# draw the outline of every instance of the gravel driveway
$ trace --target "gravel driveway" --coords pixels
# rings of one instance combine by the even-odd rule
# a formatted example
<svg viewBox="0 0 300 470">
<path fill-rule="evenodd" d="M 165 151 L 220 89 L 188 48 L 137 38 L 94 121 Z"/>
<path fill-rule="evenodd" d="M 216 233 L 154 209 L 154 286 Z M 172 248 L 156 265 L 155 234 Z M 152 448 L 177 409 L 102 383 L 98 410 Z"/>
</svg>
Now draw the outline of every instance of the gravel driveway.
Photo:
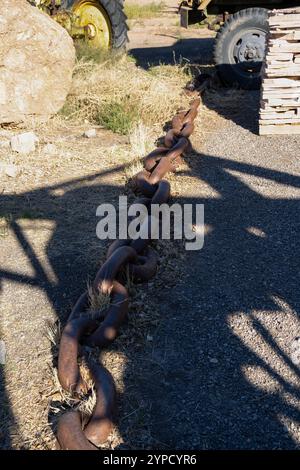
<svg viewBox="0 0 300 470">
<path fill-rule="evenodd" d="M 129 374 L 134 374 L 140 400 L 144 400 L 149 430 L 156 447 L 194 449 L 294 449 L 300 447 L 299 407 L 300 403 L 299 364 L 292 363 L 293 340 L 300 335 L 299 248 L 300 219 L 299 215 L 300 181 L 299 137 L 258 137 L 256 128 L 258 95 L 254 93 L 242 93 L 223 90 L 209 93 L 205 100 L 207 111 L 201 114 L 197 132 L 193 141 L 195 152 L 188 160 L 187 169 L 180 175 L 180 202 L 204 203 L 207 233 L 202 251 L 188 252 L 182 273 L 175 286 L 166 293 L 157 291 L 156 303 L 160 303 L 161 322 L 153 336 L 152 344 L 139 356 Z"/>
</svg>

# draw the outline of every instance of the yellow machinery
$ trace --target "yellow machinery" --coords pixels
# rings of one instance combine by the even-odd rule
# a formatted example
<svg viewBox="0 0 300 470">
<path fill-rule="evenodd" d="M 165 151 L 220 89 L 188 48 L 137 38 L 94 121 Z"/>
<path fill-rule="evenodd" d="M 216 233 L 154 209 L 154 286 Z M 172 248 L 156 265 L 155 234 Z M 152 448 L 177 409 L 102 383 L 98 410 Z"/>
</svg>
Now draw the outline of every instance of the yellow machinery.
<svg viewBox="0 0 300 470">
<path fill-rule="evenodd" d="M 111 48 L 120 50 L 125 48 L 127 40 L 127 32 L 126 17 L 123 11 L 123 2 L 120 0 L 29 0 L 29 2 L 51 16 L 55 20 L 65 28 L 74 39 L 84 39 L 89 47 L 105 50 Z"/>
</svg>

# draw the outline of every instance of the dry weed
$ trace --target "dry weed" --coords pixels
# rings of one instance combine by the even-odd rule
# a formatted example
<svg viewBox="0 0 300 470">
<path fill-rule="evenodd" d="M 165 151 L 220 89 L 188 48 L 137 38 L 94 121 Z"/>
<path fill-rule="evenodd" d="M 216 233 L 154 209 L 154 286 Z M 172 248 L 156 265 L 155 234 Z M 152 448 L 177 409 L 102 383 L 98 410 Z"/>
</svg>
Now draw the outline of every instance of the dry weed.
<svg viewBox="0 0 300 470">
<path fill-rule="evenodd" d="M 94 287 L 91 283 L 92 282 L 88 282 L 87 284 L 88 298 L 91 312 L 97 312 L 101 311 L 109 306 L 110 301 L 110 297 L 108 294 L 104 294 L 98 289 Z"/>
<path fill-rule="evenodd" d="M 145 4 L 140 4 L 137 2 L 135 3 L 126 3 L 124 10 L 128 20 L 139 19 L 145 19 L 154 17 L 159 15 L 165 6 L 165 2 L 153 2 Z"/>
<path fill-rule="evenodd" d="M 79 122 L 86 120 L 92 123 L 99 123 L 117 132 L 127 134 L 140 122 L 145 126 L 150 126 L 167 121 L 174 113 L 174 109 L 187 104 L 188 100 L 184 94 L 179 92 L 187 82 L 187 69 L 183 66 L 179 65 L 155 67 L 146 71 L 134 64 L 127 56 L 116 63 L 108 61 L 100 64 L 79 60 L 75 70 L 72 90 L 61 113 L 68 120 Z"/>
</svg>

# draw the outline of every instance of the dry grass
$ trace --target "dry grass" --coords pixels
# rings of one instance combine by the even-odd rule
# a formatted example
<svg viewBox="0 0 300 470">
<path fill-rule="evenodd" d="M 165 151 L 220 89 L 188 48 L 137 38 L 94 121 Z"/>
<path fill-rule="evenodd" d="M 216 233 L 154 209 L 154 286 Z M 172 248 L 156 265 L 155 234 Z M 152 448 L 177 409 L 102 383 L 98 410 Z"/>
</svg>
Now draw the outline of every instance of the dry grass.
<svg viewBox="0 0 300 470">
<path fill-rule="evenodd" d="M 124 171 L 127 183 L 132 179 L 134 175 L 143 170 L 143 165 L 142 158 L 150 152 L 153 147 L 153 140 L 159 135 L 148 127 L 145 127 L 143 123 L 139 122 L 134 127 L 129 135 L 129 140 L 130 148 L 128 152 L 131 157 L 131 163 L 125 167 Z"/>
<path fill-rule="evenodd" d="M 138 173 L 144 169 L 143 164 L 141 160 L 139 159 L 135 159 L 130 165 L 125 168 L 125 173 L 127 182 L 128 182 Z"/>
<path fill-rule="evenodd" d="M 110 296 L 107 294 L 103 294 L 100 290 L 95 288 L 90 281 L 87 284 L 88 298 L 91 312 L 99 312 L 108 307 L 110 302 Z"/>
<path fill-rule="evenodd" d="M 5 237 L 8 235 L 9 227 L 11 219 L 11 217 L 8 213 L 8 215 L 0 215 L 0 239 L 1 237 Z"/>
<path fill-rule="evenodd" d="M 149 153 L 153 145 L 151 141 L 151 133 L 149 128 L 143 125 L 140 121 L 132 130 L 129 136 L 129 140 L 133 156 L 136 158 L 140 158 L 144 157 L 148 153 Z"/>
<path fill-rule="evenodd" d="M 139 19 L 145 19 L 155 17 L 159 15 L 165 6 L 164 2 L 152 2 L 147 4 L 133 3 L 125 3 L 124 10 L 128 20 Z"/>
<path fill-rule="evenodd" d="M 71 408 L 79 410 L 86 419 L 91 415 L 96 403 L 96 397 L 94 387 L 90 375 L 89 369 L 84 359 L 81 359 L 80 364 L 80 372 L 83 379 L 88 385 L 90 392 L 85 396 L 78 397 L 74 398 L 70 393 L 63 389 L 59 381 L 57 367 L 49 364 L 49 381 L 51 384 L 50 389 L 48 392 L 51 397 L 51 401 L 49 407 L 49 412 L 52 417 L 51 421 L 55 428 L 57 421 L 57 417 L 66 410 Z M 52 345 L 52 354 L 55 360 L 58 356 L 59 347 L 61 335 L 61 327 L 60 322 L 52 323 L 48 322 L 45 329 L 45 335 Z"/>
<path fill-rule="evenodd" d="M 47 320 L 45 328 L 44 333 L 46 337 L 54 348 L 58 347 L 60 341 L 62 330 L 61 323 L 58 321 L 54 323 Z"/>
<path fill-rule="evenodd" d="M 169 119 L 177 107 L 187 104 L 187 97 L 179 92 L 184 86 L 188 80 L 188 69 L 184 66 L 180 65 L 156 67 L 146 71 L 136 66 L 127 56 L 117 62 L 109 60 L 103 63 L 99 64 L 82 60 L 78 62 L 75 70 L 72 90 L 62 111 L 61 115 L 70 121 L 77 122 L 87 121 L 98 124 L 121 134 L 127 134 L 140 123 L 145 126 L 152 126 L 158 123 L 163 123 Z"/>
</svg>

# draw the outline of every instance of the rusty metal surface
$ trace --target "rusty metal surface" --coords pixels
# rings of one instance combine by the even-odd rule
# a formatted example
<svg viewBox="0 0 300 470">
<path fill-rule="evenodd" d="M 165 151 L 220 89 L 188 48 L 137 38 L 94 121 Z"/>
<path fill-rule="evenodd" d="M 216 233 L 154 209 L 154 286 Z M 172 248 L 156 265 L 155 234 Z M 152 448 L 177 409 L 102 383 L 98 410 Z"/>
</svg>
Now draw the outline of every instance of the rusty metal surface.
<svg viewBox="0 0 300 470">
<path fill-rule="evenodd" d="M 126 286 L 125 270 L 127 269 L 131 280 L 136 283 L 149 281 L 156 274 L 158 257 L 155 251 L 149 247 L 151 240 L 151 227 L 159 222 L 151 213 L 152 204 L 166 203 L 170 195 L 170 185 L 164 178 L 167 173 L 175 170 L 183 154 L 189 147 L 189 138 L 194 129 L 194 123 L 201 100 L 197 97 L 191 104 L 189 110 L 179 112 L 172 120 L 172 128 L 166 134 L 163 147 L 158 147 L 144 158 L 144 169 L 133 178 L 135 192 L 140 195 L 134 202 L 146 205 L 148 212 L 142 224 L 142 231 L 148 235 L 148 239 L 116 240 L 112 242 L 107 252 L 106 260 L 97 272 L 92 288 L 100 294 L 110 296 L 109 305 L 91 315 L 88 292 L 84 292 L 79 298 L 72 310 L 63 332 L 59 348 L 58 377 L 63 388 L 75 396 L 87 392 L 87 385 L 81 377 L 78 362 L 83 346 L 104 348 L 115 339 L 122 324 L 126 318 L 128 310 L 128 292 Z M 95 408 L 89 422 L 83 430 L 79 411 L 68 411 L 59 418 L 57 440 L 61 449 L 76 450 L 94 450 L 106 440 L 112 428 L 116 399 L 116 392 L 112 376 L 102 365 L 87 361 L 95 386 L 97 399 Z"/>
</svg>

